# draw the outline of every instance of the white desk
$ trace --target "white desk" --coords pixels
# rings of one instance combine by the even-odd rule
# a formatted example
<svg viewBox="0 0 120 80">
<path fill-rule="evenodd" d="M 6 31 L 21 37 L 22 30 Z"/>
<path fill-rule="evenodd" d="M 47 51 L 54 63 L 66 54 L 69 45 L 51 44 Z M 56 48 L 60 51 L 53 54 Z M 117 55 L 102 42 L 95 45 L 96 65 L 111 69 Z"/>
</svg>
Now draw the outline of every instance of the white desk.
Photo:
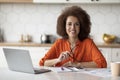
<svg viewBox="0 0 120 80">
<path fill-rule="evenodd" d="M 65 72 L 61 73 L 51 72 L 40 74 L 32 74 L 17 72 L 8 70 L 10 69 L 4 68 L 0 68 L 0 80 L 120 80 L 120 77 L 107 77 L 109 78 L 95 76 L 87 74 L 80 72 Z"/>
</svg>

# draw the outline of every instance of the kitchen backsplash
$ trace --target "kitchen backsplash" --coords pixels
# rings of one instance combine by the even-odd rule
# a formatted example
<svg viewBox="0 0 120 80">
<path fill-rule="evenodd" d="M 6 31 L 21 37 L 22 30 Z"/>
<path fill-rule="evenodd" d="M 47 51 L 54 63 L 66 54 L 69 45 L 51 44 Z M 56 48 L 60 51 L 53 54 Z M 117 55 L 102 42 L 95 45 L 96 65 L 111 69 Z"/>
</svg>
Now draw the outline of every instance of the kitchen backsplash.
<svg viewBox="0 0 120 80">
<path fill-rule="evenodd" d="M 24 3 L 18 4 L 2 4 L 1 2 L 0 7 L 0 27 L 3 31 L 4 29 L 4 39 L 8 42 L 17 42 L 20 40 L 21 34 L 26 35 L 28 34 L 31 35 L 34 42 L 40 42 L 40 35 L 43 34 L 51 34 L 57 36 L 56 31 L 56 21 L 58 16 L 65 7 L 67 6 L 76 5 L 74 4 L 22 4 Z M 87 11 L 91 18 L 92 25 L 91 28 L 91 35 L 95 42 L 103 42 L 102 37 L 103 33 L 113 34 L 119 37 L 120 37 L 120 4 L 75 4 L 79 6 L 80 6 Z"/>
</svg>

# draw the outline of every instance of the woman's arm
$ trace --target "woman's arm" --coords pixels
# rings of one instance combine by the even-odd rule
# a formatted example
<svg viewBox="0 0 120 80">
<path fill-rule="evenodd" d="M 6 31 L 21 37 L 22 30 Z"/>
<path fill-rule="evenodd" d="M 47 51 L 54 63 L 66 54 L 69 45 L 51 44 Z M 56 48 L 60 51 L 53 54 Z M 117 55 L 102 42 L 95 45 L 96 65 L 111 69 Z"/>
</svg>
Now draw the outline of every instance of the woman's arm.
<svg viewBox="0 0 120 80">
<path fill-rule="evenodd" d="M 96 68 L 97 67 L 96 63 L 92 61 L 93 62 L 81 62 L 80 65 L 81 67 L 90 68 Z"/>
<path fill-rule="evenodd" d="M 48 66 L 51 67 L 58 63 L 60 61 L 57 59 L 53 59 L 51 60 L 47 60 L 44 62 L 44 66 Z"/>
<path fill-rule="evenodd" d="M 66 63 L 62 66 L 68 67 L 68 66 L 81 68 L 96 68 L 97 67 L 96 63 L 92 61 L 93 62 L 70 62 L 72 61 Z"/>
</svg>

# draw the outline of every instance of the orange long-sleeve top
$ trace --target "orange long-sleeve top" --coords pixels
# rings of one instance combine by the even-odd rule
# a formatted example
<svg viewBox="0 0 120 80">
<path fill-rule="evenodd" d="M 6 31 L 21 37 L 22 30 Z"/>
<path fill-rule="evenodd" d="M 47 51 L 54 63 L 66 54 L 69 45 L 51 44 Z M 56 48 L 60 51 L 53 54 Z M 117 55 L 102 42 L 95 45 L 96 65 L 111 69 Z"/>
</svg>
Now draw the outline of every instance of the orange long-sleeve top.
<svg viewBox="0 0 120 80">
<path fill-rule="evenodd" d="M 74 53 L 73 58 L 74 56 L 75 60 L 74 59 L 70 57 L 67 59 L 63 61 L 56 64 L 55 66 L 59 66 L 58 67 L 63 65 L 65 63 L 69 61 L 75 62 L 74 61 L 76 60 L 80 62 L 90 62 L 92 61 L 96 63 L 98 68 L 103 68 L 107 67 L 107 65 L 106 61 L 104 57 L 95 44 L 92 39 L 88 38 L 83 41 L 78 40 L 76 43 L 76 46 L 73 52 Z M 56 40 L 54 44 L 53 44 L 51 48 L 40 61 L 39 64 L 40 66 L 44 66 L 45 59 L 46 60 L 58 58 L 61 53 L 65 51 L 69 51 L 71 50 L 69 41 L 66 39 L 59 39 L 57 40 Z"/>
</svg>

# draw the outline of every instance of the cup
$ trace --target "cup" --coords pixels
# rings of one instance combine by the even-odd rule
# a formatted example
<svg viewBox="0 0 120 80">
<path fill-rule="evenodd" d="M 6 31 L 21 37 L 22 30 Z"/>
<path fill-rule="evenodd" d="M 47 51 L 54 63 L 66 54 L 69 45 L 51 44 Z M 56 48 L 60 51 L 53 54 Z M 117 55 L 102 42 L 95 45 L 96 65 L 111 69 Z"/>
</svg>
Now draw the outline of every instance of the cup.
<svg viewBox="0 0 120 80">
<path fill-rule="evenodd" d="M 112 76 L 117 77 L 115 76 L 120 76 L 120 62 L 111 62 L 111 72 Z"/>
</svg>

